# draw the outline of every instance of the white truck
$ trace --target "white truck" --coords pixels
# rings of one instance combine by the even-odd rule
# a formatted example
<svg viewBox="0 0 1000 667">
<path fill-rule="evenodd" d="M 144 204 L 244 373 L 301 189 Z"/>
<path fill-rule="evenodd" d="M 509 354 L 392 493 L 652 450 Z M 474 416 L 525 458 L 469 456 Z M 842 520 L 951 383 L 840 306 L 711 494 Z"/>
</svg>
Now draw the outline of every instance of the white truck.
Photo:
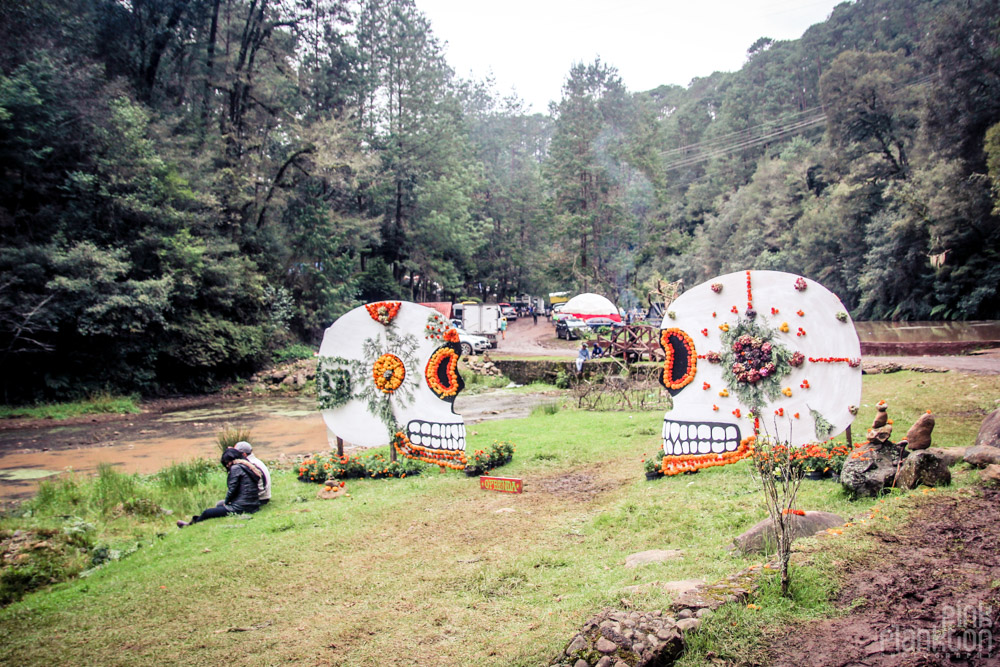
<svg viewBox="0 0 1000 667">
<path fill-rule="evenodd" d="M 469 333 L 486 337 L 490 342 L 491 348 L 496 348 L 500 327 L 501 310 L 499 305 L 492 304 L 463 303 L 460 308 L 462 328 Z"/>
</svg>

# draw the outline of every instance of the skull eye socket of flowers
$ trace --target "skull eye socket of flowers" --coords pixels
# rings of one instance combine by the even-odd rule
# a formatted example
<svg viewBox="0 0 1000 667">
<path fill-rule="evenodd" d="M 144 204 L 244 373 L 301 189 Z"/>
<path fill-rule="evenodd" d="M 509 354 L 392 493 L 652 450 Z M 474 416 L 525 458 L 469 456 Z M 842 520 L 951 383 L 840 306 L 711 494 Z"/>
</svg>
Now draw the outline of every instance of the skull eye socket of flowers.
<svg viewBox="0 0 1000 667">
<path fill-rule="evenodd" d="M 442 324 L 443 318 L 433 309 L 407 302 L 383 302 L 359 307 L 342 316 L 326 330 L 319 354 L 318 389 L 320 407 L 329 432 L 353 444 L 364 446 L 377 446 L 389 443 L 398 429 L 402 430 L 412 444 L 428 450 L 457 455 L 464 453 L 466 432 L 462 418 L 453 411 L 453 402 L 465 385 L 457 369 L 460 348 L 454 330 Z"/>
<path fill-rule="evenodd" d="M 795 446 L 827 439 L 845 429 L 854 420 L 849 408 L 860 404 L 861 386 L 860 345 L 854 326 L 838 298 L 819 284 L 792 274 L 769 271 L 744 271 L 715 278 L 688 291 L 671 304 L 660 336 L 666 359 L 660 381 L 673 396 L 673 408 L 665 415 L 662 432 L 666 472 L 678 472 L 736 461 L 748 452 L 746 438 L 761 429 Z"/>
</svg>

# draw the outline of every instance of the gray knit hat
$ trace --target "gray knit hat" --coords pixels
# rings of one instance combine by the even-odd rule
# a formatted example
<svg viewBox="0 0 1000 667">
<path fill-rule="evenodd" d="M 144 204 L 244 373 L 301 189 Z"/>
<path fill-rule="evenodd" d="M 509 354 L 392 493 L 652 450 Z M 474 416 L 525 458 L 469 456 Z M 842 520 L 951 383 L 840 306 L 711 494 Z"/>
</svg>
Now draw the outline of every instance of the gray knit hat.
<svg viewBox="0 0 1000 667">
<path fill-rule="evenodd" d="M 252 446 L 249 442 L 245 441 L 240 441 L 234 445 L 234 448 L 241 452 L 245 454 L 251 454 L 253 449 Z"/>
</svg>

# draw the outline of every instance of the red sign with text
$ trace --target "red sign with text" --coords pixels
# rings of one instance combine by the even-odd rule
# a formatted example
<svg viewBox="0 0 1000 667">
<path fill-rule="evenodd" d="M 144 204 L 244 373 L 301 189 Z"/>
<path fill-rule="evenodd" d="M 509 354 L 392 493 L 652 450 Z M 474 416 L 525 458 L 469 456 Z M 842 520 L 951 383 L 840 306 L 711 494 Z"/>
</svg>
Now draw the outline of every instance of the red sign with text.
<svg viewBox="0 0 1000 667">
<path fill-rule="evenodd" d="M 480 485 L 481 489 L 508 493 L 515 493 L 519 494 L 523 492 L 523 483 L 522 479 L 482 476 L 480 476 Z"/>
</svg>

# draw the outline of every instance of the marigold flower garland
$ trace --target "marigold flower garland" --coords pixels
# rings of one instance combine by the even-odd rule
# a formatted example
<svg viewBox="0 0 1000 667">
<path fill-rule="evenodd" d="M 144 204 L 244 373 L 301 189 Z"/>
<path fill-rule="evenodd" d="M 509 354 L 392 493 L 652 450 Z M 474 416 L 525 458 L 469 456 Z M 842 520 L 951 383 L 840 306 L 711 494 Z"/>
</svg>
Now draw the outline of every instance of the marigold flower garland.
<svg viewBox="0 0 1000 667">
<path fill-rule="evenodd" d="M 463 470 L 467 465 L 467 460 L 465 452 L 460 450 L 450 451 L 432 449 L 413 444 L 403 431 L 396 431 L 391 444 L 398 454 L 405 457 L 456 470 Z"/>
<path fill-rule="evenodd" d="M 668 390 L 678 390 L 690 383 L 695 377 L 697 365 L 697 357 L 693 342 L 688 334 L 677 328 L 664 329 L 661 335 L 661 344 L 665 353 L 665 360 L 662 375 L 662 383 Z M 673 345 L 670 340 L 671 336 L 681 342 L 687 352 L 687 366 L 683 375 L 678 380 L 672 380 L 674 365 L 674 354 Z"/>
<path fill-rule="evenodd" d="M 457 353 L 449 347 L 442 347 L 435 351 L 428 360 L 425 369 L 425 377 L 428 385 L 434 393 L 440 397 L 449 397 L 457 395 L 459 388 L 459 380 L 457 372 L 459 358 Z M 446 364 L 445 372 L 449 383 L 445 386 L 440 379 L 440 367 L 441 363 Z"/>
<path fill-rule="evenodd" d="M 384 325 L 389 325 L 398 313 L 401 303 L 397 301 L 390 301 L 386 302 L 381 302 L 366 304 L 365 307 L 372 319 Z"/>
<path fill-rule="evenodd" d="M 749 436 L 742 440 L 735 451 L 716 454 L 707 454 L 672 456 L 664 456 L 661 467 L 661 471 L 664 475 L 671 476 L 686 472 L 693 472 L 705 468 L 732 464 L 752 454 L 755 436 Z"/>
</svg>

